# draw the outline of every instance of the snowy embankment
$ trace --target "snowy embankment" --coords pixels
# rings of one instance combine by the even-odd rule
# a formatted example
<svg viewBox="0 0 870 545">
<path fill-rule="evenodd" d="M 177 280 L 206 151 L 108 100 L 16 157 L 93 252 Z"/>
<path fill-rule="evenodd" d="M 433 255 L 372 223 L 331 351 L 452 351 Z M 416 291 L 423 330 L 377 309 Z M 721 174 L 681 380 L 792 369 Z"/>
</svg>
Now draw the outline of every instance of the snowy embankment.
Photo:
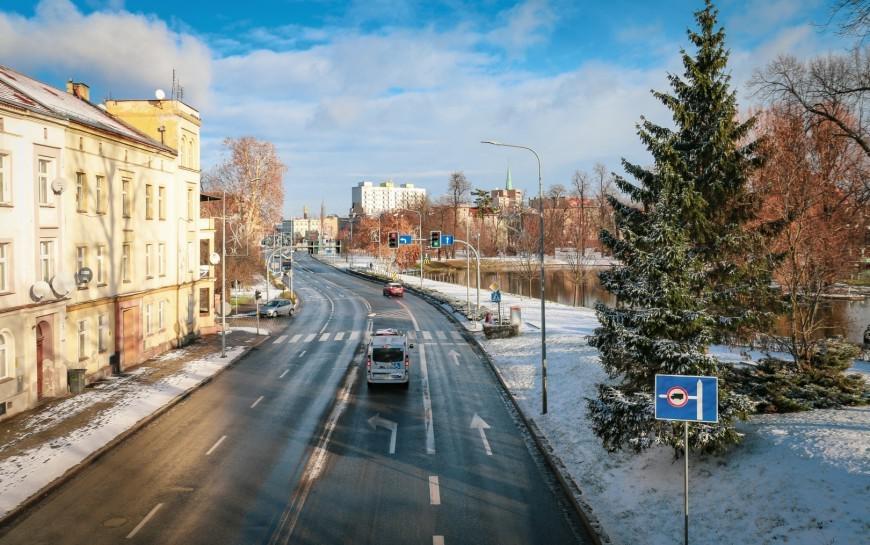
<svg viewBox="0 0 870 545">
<path fill-rule="evenodd" d="M 48 413 L 36 413 L 40 421 L 35 423 L 34 432 L 47 426 L 52 417 L 64 418 L 112 398 L 118 398 L 118 393 L 106 390 L 121 388 L 120 401 L 83 425 L 56 439 L 6 459 L 0 465 L 0 518 L 8 513 L 30 497 L 140 422 L 188 391 L 196 387 L 241 356 L 246 347 L 232 347 L 227 349 L 227 357 L 223 358 L 217 353 L 189 362 L 179 371 L 150 385 L 136 384 L 135 388 L 125 389 L 123 379 L 109 388 L 92 388 L 59 403 Z M 183 357 L 184 349 L 168 352 L 162 358 Z"/>
<path fill-rule="evenodd" d="M 740 426 L 746 440 L 729 454 L 721 457 L 690 456 L 690 533 L 693 543 L 744 544 L 839 545 L 868 543 L 870 521 L 870 407 L 839 410 L 818 410 L 794 414 L 757 416 Z M 595 395 L 595 385 L 608 379 L 599 363 L 597 350 L 587 345 L 586 338 L 599 325 L 593 311 L 547 302 L 548 415 L 541 416 L 540 364 L 540 301 L 504 294 L 502 308 L 520 305 L 525 323 L 520 337 L 482 342 L 526 414 L 535 421 L 573 477 L 610 537 L 624 545 L 671 545 L 682 541 L 683 511 L 683 465 L 669 448 L 654 448 L 639 455 L 606 453 L 588 425 L 585 399 Z M 465 287 L 426 279 L 425 286 L 455 299 L 465 300 Z M 416 286 L 419 278 L 403 277 L 404 282 Z M 489 302 L 489 291 L 481 289 L 481 301 Z M 856 365 L 855 371 L 868 372 L 867 366 Z M 729 352 L 723 347 L 714 351 L 717 355 Z"/>
</svg>

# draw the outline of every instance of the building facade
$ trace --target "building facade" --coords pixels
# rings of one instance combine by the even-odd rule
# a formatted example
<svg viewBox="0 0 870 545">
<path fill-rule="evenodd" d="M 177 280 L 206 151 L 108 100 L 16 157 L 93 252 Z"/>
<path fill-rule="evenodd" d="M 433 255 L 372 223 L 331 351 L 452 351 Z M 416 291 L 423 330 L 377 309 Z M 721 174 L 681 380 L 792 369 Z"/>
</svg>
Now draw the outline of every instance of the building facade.
<svg viewBox="0 0 870 545">
<path fill-rule="evenodd" d="M 352 210 L 358 214 L 375 216 L 385 212 L 403 208 L 417 209 L 425 203 L 426 193 L 425 188 L 417 188 L 412 184 L 395 185 L 391 180 L 376 185 L 368 181 L 364 181 L 352 188 Z"/>
<path fill-rule="evenodd" d="M 152 136 L 145 125 L 119 109 L 113 116 L 110 105 L 92 105 L 87 85 L 69 82 L 66 90 L 56 89 L 0 65 L 0 418 L 30 408 L 45 398 L 66 395 L 69 370 L 84 373 L 88 382 L 126 369 L 214 327 L 212 270 L 200 266 L 200 254 L 211 250 L 213 235 L 209 221 L 199 219 L 199 171 L 193 146 L 183 153 L 180 139 L 167 139 L 171 126 L 193 126 L 198 141 L 198 116 L 193 123 L 193 110 L 175 101 L 132 101 L 152 110 L 153 124 L 164 129 Z"/>
</svg>

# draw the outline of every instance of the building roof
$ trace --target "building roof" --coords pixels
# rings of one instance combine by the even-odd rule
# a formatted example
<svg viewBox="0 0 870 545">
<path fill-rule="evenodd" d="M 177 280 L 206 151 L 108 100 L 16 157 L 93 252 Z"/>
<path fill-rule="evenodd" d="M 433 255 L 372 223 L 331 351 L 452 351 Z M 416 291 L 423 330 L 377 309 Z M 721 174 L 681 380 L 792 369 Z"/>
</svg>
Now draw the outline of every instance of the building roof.
<svg viewBox="0 0 870 545">
<path fill-rule="evenodd" d="M 510 166 L 509 168 L 508 166 L 507 172 L 505 189 L 507 190 L 511 190 L 513 189 Z"/>
<path fill-rule="evenodd" d="M 140 132 L 88 101 L 40 82 L 0 64 L 0 103 L 5 103 L 20 108 L 63 120 L 70 121 L 136 141 L 175 154 L 174 150 Z"/>
</svg>

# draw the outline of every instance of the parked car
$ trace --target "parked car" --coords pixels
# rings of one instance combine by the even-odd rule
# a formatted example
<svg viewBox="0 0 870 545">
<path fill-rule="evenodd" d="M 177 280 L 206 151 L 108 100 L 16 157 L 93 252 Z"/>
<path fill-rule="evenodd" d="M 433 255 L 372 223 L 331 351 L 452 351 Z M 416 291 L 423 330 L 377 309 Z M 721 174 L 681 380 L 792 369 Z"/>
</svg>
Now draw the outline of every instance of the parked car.
<svg viewBox="0 0 870 545">
<path fill-rule="evenodd" d="M 366 366 L 367 385 L 377 384 L 396 383 L 407 389 L 410 382 L 410 369 L 411 365 L 410 350 L 414 348 L 413 343 L 409 343 L 406 335 L 394 329 L 382 329 L 375 332 L 368 344 Z"/>
<path fill-rule="evenodd" d="M 399 283 L 394 282 L 390 282 L 385 285 L 383 289 L 383 296 L 390 296 L 403 297 L 404 291 L 404 287 Z"/>
<path fill-rule="evenodd" d="M 273 318 L 283 315 L 288 316 L 292 316 L 295 311 L 295 305 L 292 301 L 285 299 L 273 299 L 260 307 L 260 315 L 263 316 Z"/>
</svg>

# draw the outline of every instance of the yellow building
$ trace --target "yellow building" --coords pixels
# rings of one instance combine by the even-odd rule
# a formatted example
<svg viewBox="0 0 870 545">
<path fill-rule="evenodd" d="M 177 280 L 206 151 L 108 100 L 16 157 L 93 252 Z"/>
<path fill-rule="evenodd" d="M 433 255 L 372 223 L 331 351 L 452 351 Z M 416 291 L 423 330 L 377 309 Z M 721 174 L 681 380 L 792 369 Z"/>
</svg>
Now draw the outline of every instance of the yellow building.
<svg viewBox="0 0 870 545">
<path fill-rule="evenodd" d="M 209 220 L 199 218 L 198 112 L 177 101 L 127 101 L 112 114 L 112 105 L 92 105 L 87 85 L 68 83 L 66 91 L 55 89 L 0 65 L 0 418 L 36 405 L 41 399 L 67 394 L 67 376 L 82 371 L 89 380 L 126 369 L 214 327 L 212 267 L 200 263 L 213 249 L 213 230 Z"/>
</svg>

